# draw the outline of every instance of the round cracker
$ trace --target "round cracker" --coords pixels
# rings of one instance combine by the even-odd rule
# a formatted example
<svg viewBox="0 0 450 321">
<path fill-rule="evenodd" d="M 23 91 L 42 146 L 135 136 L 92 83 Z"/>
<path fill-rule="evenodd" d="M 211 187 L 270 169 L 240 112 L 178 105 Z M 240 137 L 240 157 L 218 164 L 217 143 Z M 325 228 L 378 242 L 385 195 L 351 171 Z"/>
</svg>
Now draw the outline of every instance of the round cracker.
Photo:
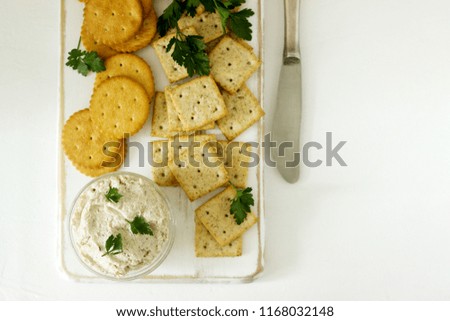
<svg viewBox="0 0 450 321">
<path fill-rule="evenodd" d="M 141 26 L 143 18 L 143 10 L 140 0 L 89 0 L 86 4 L 84 10 L 84 21 L 83 25 L 87 32 L 90 32 L 95 40 L 106 45 L 110 45 L 125 42 L 137 33 Z"/>
<path fill-rule="evenodd" d="M 104 144 L 111 143 L 115 145 L 109 147 L 110 152 L 120 153 L 121 140 L 111 139 L 98 131 L 92 120 L 90 110 L 88 109 L 84 109 L 77 112 L 70 117 L 65 124 L 62 133 L 62 143 L 65 153 L 71 162 L 77 167 L 89 168 L 93 169 L 102 167 L 103 162 L 113 162 L 116 160 L 103 152 L 106 148 Z"/>
<path fill-rule="evenodd" d="M 111 45 L 115 50 L 119 52 L 133 52 L 141 49 L 145 47 L 150 44 L 156 33 L 157 29 L 157 17 L 154 9 L 151 8 L 149 15 L 145 18 L 141 27 L 141 28 L 136 35 L 127 41 L 123 43 Z"/>
<path fill-rule="evenodd" d="M 141 58 L 132 54 L 118 54 L 106 60 L 105 63 L 106 70 L 100 73 L 97 73 L 94 88 L 98 87 L 102 82 L 113 77 L 120 76 L 125 76 L 137 82 L 143 86 L 147 93 L 151 102 L 155 92 L 154 78 L 152 71 L 148 64 Z"/>
<path fill-rule="evenodd" d="M 123 164 L 126 156 L 127 148 L 126 144 L 126 140 L 120 140 L 122 145 L 120 151 L 115 159 L 116 166 L 103 166 L 96 168 L 88 168 L 75 164 L 74 165 L 78 171 L 79 171 L 83 174 L 90 177 L 97 177 L 105 174 L 114 172 L 118 170 Z"/>
<path fill-rule="evenodd" d="M 150 12 L 153 7 L 153 1 L 151 0 L 141 0 L 141 2 L 143 10 L 144 17 L 146 17 Z"/>
<path fill-rule="evenodd" d="M 127 77 L 119 76 L 104 80 L 99 86 L 95 88 L 91 100 L 90 106 L 91 116 L 98 129 L 108 137 L 112 137 L 118 139 L 123 138 L 125 134 L 133 135 L 139 131 L 144 125 L 148 118 L 150 101 L 145 89 L 137 82 Z"/>
<path fill-rule="evenodd" d="M 87 33 L 87 29 L 83 26 L 81 30 L 81 38 L 83 45 L 87 51 L 93 51 L 97 52 L 100 57 L 104 59 L 106 59 L 119 53 L 110 47 L 96 41 L 92 35 L 88 31 Z"/>
<path fill-rule="evenodd" d="M 80 172 L 85 175 L 91 177 L 98 177 L 102 175 L 114 172 L 118 170 L 118 168 L 110 168 L 106 167 L 94 168 L 87 168 L 79 166 L 78 166 L 74 164 L 75 168 Z"/>
</svg>

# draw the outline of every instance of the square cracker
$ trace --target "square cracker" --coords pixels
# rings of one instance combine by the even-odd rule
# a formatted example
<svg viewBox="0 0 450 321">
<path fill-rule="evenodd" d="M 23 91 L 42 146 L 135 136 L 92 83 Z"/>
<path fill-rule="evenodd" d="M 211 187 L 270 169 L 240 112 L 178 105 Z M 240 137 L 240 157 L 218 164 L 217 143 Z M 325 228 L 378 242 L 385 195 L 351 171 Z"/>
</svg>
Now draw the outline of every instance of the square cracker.
<svg viewBox="0 0 450 321">
<path fill-rule="evenodd" d="M 253 52 L 254 48 L 246 41 L 232 33 L 226 33 L 228 34 L 223 34 L 222 36 L 211 41 L 207 43 L 206 44 L 206 48 L 205 50 L 207 54 L 211 53 L 215 47 L 219 44 L 222 39 L 226 36 L 230 37 L 238 42 L 243 46 L 249 50 L 249 51 Z"/>
<path fill-rule="evenodd" d="M 223 92 L 223 97 L 228 110 L 228 114 L 216 122 L 219 128 L 228 140 L 233 140 L 259 120 L 265 114 L 257 99 L 245 84 L 244 86 L 234 94 L 230 94 L 226 92 Z"/>
<path fill-rule="evenodd" d="M 169 34 L 153 42 L 152 45 L 159 60 L 163 68 L 166 75 L 170 82 L 175 82 L 188 77 L 189 76 L 186 68 L 181 66 L 177 63 L 176 63 L 172 57 L 172 55 L 174 48 L 169 52 L 166 51 L 168 45 L 170 41 L 176 34 Z M 186 35 L 198 35 L 194 27 L 190 27 L 181 31 Z"/>
<path fill-rule="evenodd" d="M 187 28 L 193 24 L 183 24 L 184 19 L 185 20 L 187 21 L 187 19 L 186 19 L 189 14 L 186 12 L 184 12 L 181 17 L 178 21 L 178 25 L 180 29 L 184 29 Z M 204 7 L 201 3 L 196 9 L 196 15 L 199 15 L 206 11 Z M 170 28 L 167 32 L 167 34 L 172 34 L 176 33 L 176 28 Z M 157 32 L 154 38 L 154 42 L 155 41 L 161 38 L 161 37 L 158 32 Z"/>
<path fill-rule="evenodd" d="M 212 41 L 211 41 L 206 44 L 206 48 L 205 50 L 208 55 L 217 45 L 221 41 L 222 37 L 216 39 Z"/>
<path fill-rule="evenodd" d="M 224 246 L 219 245 L 217 242 L 208 231 L 200 221 L 195 216 L 195 253 L 196 257 L 234 257 L 242 255 L 242 237 L 238 237 L 237 239 Z"/>
<path fill-rule="evenodd" d="M 175 108 L 173 104 L 172 97 L 171 89 L 175 87 L 166 87 L 165 91 L 164 92 L 166 100 L 168 117 L 168 127 L 170 131 L 175 132 L 181 132 L 183 131 L 183 127 L 181 121 Z"/>
<path fill-rule="evenodd" d="M 211 67 L 211 74 L 217 83 L 228 92 L 232 93 L 236 93 L 259 67 L 261 65 L 261 61 L 256 57 L 254 53 L 239 42 L 227 36 L 225 36 L 209 55 Z"/>
<path fill-rule="evenodd" d="M 177 154 L 174 153 L 175 150 L 179 150 L 178 154 L 179 153 L 184 150 L 188 150 L 190 145 L 194 142 L 201 143 L 211 142 L 212 150 L 213 153 L 217 153 L 217 142 L 215 134 L 199 134 L 193 133 L 191 134 L 181 135 L 177 135 L 169 140 L 169 155 L 168 153 L 169 160 L 174 160 Z"/>
<path fill-rule="evenodd" d="M 161 186 L 178 186 L 178 182 L 168 166 L 169 141 L 156 141 L 152 142 L 152 156 L 153 164 L 152 169 L 153 179 L 155 183 Z"/>
<path fill-rule="evenodd" d="M 243 188 L 247 187 L 248 175 L 248 164 L 251 160 L 250 154 L 251 145 L 247 143 L 239 142 L 218 141 L 218 155 L 222 160 L 229 175 L 230 182 L 237 188 Z"/>
<path fill-rule="evenodd" d="M 183 17 L 179 20 L 179 25 L 181 29 L 189 27 L 194 27 L 198 34 L 203 37 L 204 42 L 207 43 L 221 37 L 224 33 L 220 16 L 217 12 L 213 13 L 206 11 L 193 17 L 188 15 Z"/>
<path fill-rule="evenodd" d="M 153 110 L 152 124 L 151 135 L 155 137 L 159 137 L 168 138 L 172 137 L 176 134 L 169 129 L 169 125 L 168 112 L 166 98 L 165 94 L 162 92 L 157 92 L 156 95 Z"/>
<path fill-rule="evenodd" d="M 231 186 L 230 186 L 219 194 L 211 199 L 195 210 L 195 212 L 197 217 L 214 238 L 221 246 L 225 246 L 239 237 L 252 226 L 257 222 L 257 217 L 252 213 L 248 213 L 246 218 L 242 224 L 238 225 L 235 221 L 234 216 L 230 214 L 230 207 L 232 199 L 234 199 L 236 195 L 235 189 Z"/>
<path fill-rule="evenodd" d="M 175 108 L 181 121 L 184 131 L 194 130 L 202 127 L 223 117 L 227 114 L 227 109 L 225 103 L 217 85 L 211 77 L 206 76 L 202 77 L 199 77 L 171 89 L 170 91 L 173 105 Z"/>
<path fill-rule="evenodd" d="M 183 130 L 183 126 L 178 113 L 173 104 L 172 95 L 172 89 L 177 87 L 172 86 L 168 86 L 165 90 L 165 96 L 167 108 L 168 128 L 172 133 L 172 137 L 178 133 L 181 135 L 187 134 L 187 135 L 191 134 Z M 215 128 L 215 122 L 211 122 L 207 124 L 198 128 L 194 128 L 189 131 L 202 130 L 207 130 Z"/>
<path fill-rule="evenodd" d="M 192 135 L 190 136 L 177 136 L 170 141 L 169 160 L 169 167 L 182 188 L 186 193 L 189 199 L 193 201 L 207 194 L 224 185 L 228 182 L 228 174 L 223 164 L 216 155 L 216 143 L 214 135 Z"/>
</svg>

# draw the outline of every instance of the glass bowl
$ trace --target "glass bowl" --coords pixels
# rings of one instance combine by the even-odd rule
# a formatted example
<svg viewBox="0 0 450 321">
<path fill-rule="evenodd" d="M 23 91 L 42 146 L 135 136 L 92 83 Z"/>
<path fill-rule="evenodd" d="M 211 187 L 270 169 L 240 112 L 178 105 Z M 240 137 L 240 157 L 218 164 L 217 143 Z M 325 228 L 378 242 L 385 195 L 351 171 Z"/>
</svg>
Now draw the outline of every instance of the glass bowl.
<svg viewBox="0 0 450 321">
<path fill-rule="evenodd" d="M 175 221 L 166 197 L 158 186 L 150 179 L 141 175 L 129 172 L 116 172 L 101 176 L 93 180 L 83 187 L 74 200 L 68 219 L 68 225 L 71 242 L 79 260 L 88 270 L 101 277 L 117 281 L 128 281 L 144 277 L 160 266 L 168 255 L 174 242 L 175 234 Z M 107 235 L 114 235 L 113 228 L 126 236 L 123 240 L 123 253 L 116 255 L 103 255 L 105 252 Z M 147 217 L 153 231 L 153 236 L 133 234 L 129 224 L 136 215 Z M 117 187 L 119 192 L 124 192 L 123 197 L 116 203 L 107 199 L 105 195 L 113 187 Z M 132 245 L 137 246 L 136 253 L 132 251 Z M 152 249 L 140 247 L 152 245 Z M 127 253 L 127 247 L 126 240 L 130 246 Z M 108 267 L 117 271 L 108 271 Z M 144 261 L 138 264 L 140 258 Z M 157 219 L 159 224 L 153 223 Z"/>
</svg>

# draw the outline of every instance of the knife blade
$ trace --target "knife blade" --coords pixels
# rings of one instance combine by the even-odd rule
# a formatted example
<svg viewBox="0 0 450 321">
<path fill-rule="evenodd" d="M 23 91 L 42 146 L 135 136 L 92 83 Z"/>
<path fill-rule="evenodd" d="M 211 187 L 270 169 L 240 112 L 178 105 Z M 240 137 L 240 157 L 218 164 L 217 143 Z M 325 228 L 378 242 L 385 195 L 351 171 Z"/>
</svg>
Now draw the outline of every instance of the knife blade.
<svg viewBox="0 0 450 321">
<path fill-rule="evenodd" d="M 299 39 L 299 22 L 300 0 L 285 0 L 285 38 L 283 59 L 278 88 L 277 104 L 274 116 L 272 128 L 272 140 L 277 143 L 276 148 L 271 149 L 273 158 L 276 163 L 276 167 L 284 179 L 289 183 L 294 183 L 298 181 L 300 174 L 300 129 L 302 109 L 302 90 L 301 67 L 301 61 Z"/>
</svg>

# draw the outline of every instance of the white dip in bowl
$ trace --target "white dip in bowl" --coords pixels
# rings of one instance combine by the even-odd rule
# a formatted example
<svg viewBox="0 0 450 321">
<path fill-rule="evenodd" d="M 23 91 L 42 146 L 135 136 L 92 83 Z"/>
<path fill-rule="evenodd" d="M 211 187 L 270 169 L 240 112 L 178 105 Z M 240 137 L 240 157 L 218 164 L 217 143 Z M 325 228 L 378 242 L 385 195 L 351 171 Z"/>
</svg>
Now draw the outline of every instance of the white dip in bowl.
<svg viewBox="0 0 450 321">
<path fill-rule="evenodd" d="M 70 218 L 70 231 L 72 243 L 80 259 L 88 269 L 106 278 L 127 280 L 142 277 L 157 268 L 167 256 L 172 246 L 174 238 L 174 223 L 167 200 L 156 184 L 146 177 L 132 173 L 118 172 L 103 176 L 89 183 L 80 193 L 74 203 Z M 106 254 L 106 242 L 110 236 L 120 235 L 122 239 L 122 252 L 118 254 Z M 131 223 L 137 217 L 149 224 L 153 235 L 132 233 Z M 114 188 L 121 196 L 114 198 L 117 202 L 106 197 L 106 195 Z"/>
</svg>

